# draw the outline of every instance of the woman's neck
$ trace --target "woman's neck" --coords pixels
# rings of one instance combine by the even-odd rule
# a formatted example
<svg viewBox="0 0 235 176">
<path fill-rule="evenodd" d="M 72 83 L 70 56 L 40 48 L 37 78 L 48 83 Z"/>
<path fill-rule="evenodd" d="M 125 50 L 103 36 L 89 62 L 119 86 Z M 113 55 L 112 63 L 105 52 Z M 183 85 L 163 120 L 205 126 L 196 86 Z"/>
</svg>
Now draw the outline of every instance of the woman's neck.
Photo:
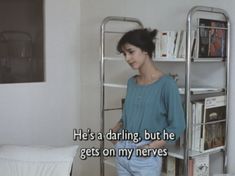
<svg viewBox="0 0 235 176">
<path fill-rule="evenodd" d="M 139 70 L 139 75 L 137 81 L 137 82 L 141 84 L 146 84 L 151 83 L 159 79 L 163 74 L 163 72 L 158 69 L 154 64 L 152 60 L 149 59 L 149 60 L 145 62 L 145 63 Z"/>
</svg>

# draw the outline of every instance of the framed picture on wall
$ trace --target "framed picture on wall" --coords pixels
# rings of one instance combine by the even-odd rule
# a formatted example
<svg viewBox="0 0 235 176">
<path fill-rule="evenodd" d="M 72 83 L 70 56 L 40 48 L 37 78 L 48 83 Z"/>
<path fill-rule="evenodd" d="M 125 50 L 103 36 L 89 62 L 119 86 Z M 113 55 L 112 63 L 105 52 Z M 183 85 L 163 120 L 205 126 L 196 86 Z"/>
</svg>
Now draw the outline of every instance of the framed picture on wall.
<svg viewBox="0 0 235 176">
<path fill-rule="evenodd" d="M 43 13 L 43 1 L 33 0 L 23 0 L 25 1 L 12 0 L 10 1 L 0 0 L 0 22 L 1 26 L 0 31 L 0 83 L 13 83 L 36 82 L 40 82 L 44 81 L 44 48 L 43 44 L 44 40 Z"/>
</svg>

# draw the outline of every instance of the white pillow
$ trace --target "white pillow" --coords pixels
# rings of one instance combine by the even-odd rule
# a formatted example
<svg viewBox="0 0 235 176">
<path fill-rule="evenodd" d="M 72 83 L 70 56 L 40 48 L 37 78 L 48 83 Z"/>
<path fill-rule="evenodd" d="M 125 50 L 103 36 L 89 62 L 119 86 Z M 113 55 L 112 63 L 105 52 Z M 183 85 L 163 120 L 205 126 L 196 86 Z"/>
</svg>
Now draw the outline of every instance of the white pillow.
<svg viewBox="0 0 235 176">
<path fill-rule="evenodd" d="M 58 147 L 52 147 L 24 146 L 8 145 L 4 145 L 0 147 L 0 175 L 3 176 L 69 176 L 74 157 L 76 153 L 78 146 Z"/>
</svg>

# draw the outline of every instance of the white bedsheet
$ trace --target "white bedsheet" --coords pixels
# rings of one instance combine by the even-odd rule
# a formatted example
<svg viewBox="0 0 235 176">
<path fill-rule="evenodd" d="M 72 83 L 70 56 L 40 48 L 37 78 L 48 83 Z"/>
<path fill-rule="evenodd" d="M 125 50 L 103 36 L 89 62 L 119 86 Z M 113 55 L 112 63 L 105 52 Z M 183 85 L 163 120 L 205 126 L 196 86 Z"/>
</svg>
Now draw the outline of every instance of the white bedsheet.
<svg viewBox="0 0 235 176">
<path fill-rule="evenodd" d="M 0 147 L 0 176 L 69 176 L 74 157 L 76 153 L 78 146 L 60 147 L 44 147 L 22 146 L 9 145 L 5 145 Z"/>
</svg>

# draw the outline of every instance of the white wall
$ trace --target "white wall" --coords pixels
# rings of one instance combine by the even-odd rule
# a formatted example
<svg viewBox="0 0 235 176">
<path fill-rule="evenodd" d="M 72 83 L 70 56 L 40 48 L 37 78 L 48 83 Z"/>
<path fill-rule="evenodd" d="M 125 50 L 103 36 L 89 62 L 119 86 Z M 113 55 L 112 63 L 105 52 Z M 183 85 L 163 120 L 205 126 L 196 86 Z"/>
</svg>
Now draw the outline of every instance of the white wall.
<svg viewBox="0 0 235 176">
<path fill-rule="evenodd" d="M 234 17 L 235 13 L 232 8 L 235 4 L 234 0 L 228 0 L 224 1 L 220 0 L 179 0 L 175 1 L 169 0 L 150 0 L 146 1 L 142 0 L 128 0 L 130 1 L 122 0 L 101 0 L 97 1 L 93 0 L 81 0 L 81 79 L 81 102 L 82 100 L 81 109 L 81 125 L 84 129 L 89 127 L 94 130 L 98 130 L 100 125 L 99 110 L 99 66 L 99 49 L 100 25 L 103 19 L 108 16 L 126 16 L 138 18 L 143 22 L 145 27 L 156 28 L 160 30 L 170 30 L 185 29 L 186 16 L 191 7 L 198 5 L 204 5 L 222 8 L 228 11 L 230 17 Z M 234 71 L 231 69 L 231 94 L 230 101 L 231 108 L 230 112 L 229 135 L 229 170 L 231 173 L 235 173 L 235 158 L 234 160 L 235 151 L 233 146 L 235 146 L 235 142 L 234 138 L 231 134 L 235 132 L 231 124 L 235 123 L 233 117 L 235 113 L 233 105 L 234 97 Z M 81 175 L 98 175 L 99 164 L 97 158 L 89 159 L 81 162 Z M 212 169 L 216 169 L 218 164 L 213 162 L 217 159 L 215 155 L 212 160 Z M 91 143 L 88 142 L 81 144 L 85 146 L 91 146 L 98 145 L 98 143 Z M 231 60 L 231 68 L 233 68 L 235 63 Z M 235 19 L 231 18 L 232 24 L 234 24 Z M 234 54 L 234 50 L 231 50 L 233 59 Z M 233 45 L 234 38 L 233 36 L 232 43 Z M 235 29 L 231 32 L 234 33 Z M 91 167 L 95 169 L 90 169 Z"/>
<path fill-rule="evenodd" d="M 0 144 L 19 144 L 50 145 L 57 146 L 73 144 L 73 128 L 78 128 L 80 107 L 80 89 L 79 85 L 80 79 L 80 59 L 79 54 L 80 42 L 80 1 L 74 0 L 66 1 L 62 0 L 45 1 L 45 42 L 45 82 L 35 83 L 11 84 L 0 84 Z"/>
</svg>

